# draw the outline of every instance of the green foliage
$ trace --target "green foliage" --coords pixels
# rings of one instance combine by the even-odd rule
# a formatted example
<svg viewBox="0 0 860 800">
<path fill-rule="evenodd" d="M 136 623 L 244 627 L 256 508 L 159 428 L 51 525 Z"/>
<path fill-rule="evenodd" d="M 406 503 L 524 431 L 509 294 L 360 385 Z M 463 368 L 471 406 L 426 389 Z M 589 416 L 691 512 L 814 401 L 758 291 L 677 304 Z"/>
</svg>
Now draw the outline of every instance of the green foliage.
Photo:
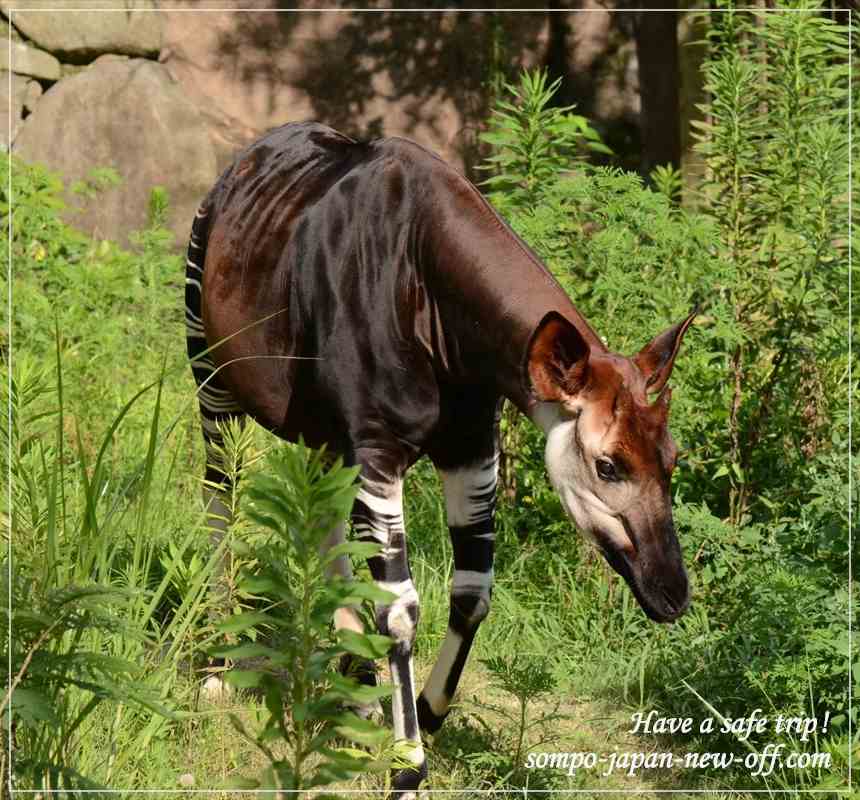
<svg viewBox="0 0 860 800">
<path fill-rule="evenodd" d="M 505 693 L 499 700 L 488 700 L 486 694 L 472 697 L 465 705 L 468 710 L 459 727 L 452 725 L 443 732 L 447 746 L 463 747 L 459 742 L 462 736 L 482 745 L 473 752 L 461 752 L 460 756 L 470 769 L 469 785 L 505 791 L 526 786 L 531 789 L 562 788 L 551 774 L 541 774 L 525 769 L 525 757 L 528 750 L 543 747 L 559 740 L 553 728 L 570 717 L 559 712 L 561 702 L 558 683 L 551 671 L 549 658 L 526 655 L 519 652 L 514 655 L 497 655 L 479 661 L 487 671 L 493 688 Z M 537 706 L 549 700 L 550 707 L 537 710 Z"/>
<path fill-rule="evenodd" d="M 354 677 L 337 673 L 335 662 L 345 655 L 374 660 L 386 654 L 392 643 L 388 637 L 343 629 L 332 635 L 331 620 L 337 608 L 390 601 L 393 596 L 369 583 L 326 573 L 337 558 L 348 556 L 368 557 L 380 549 L 374 543 L 344 542 L 322 554 L 323 545 L 334 527 L 348 516 L 357 491 L 357 468 L 344 468 L 339 459 L 328 468 L 325 452 L 313 452 L 301 444 L 271 453 L 265 472 L 251 476 L 245 493 L 247 517 L 269 533 L 269 537 L 252 548 L 235 543 L 242 556 L 253 556 L 258 568 L 243 575 L 239 583 L 250 594 L 267 599 L 265 609 L 233 616 L 219 626 L 222 632 L 235 636 L 253 632 L 256 642 L 242 642 L 213 650 L 213 655 L 234 659 L 256 659 L 253 668 L 236 668 L 226 673 L 227 680 L 240 689 L 255 689 L 264 695 L 268 718 L 260 732 L 251 737 L 238 715 L 230 716 L 237 730 L 263 751 L 270 765 L 259 780 L 241 780 L 241 786 L 276 790 L 303 790 L 354 777 L 358 772 L 386 770 L 392 764 L 382 756 L 388 732 L 345 708 L 345 704 L 370 704 L 391 693 L 388 687 L 365 687 Z M 281 757 L 270 747 L 274 741 L 287 742 L 289 753 Z M 333 744 L 337 736 L 352 742 L 352 747 L 338 747 Z M 355 746 L 376 748 L 374 756 Z M 263 644 L 258 634 L 264 634 L 269 643 Z"/>
<path fill-rule="evenodd" d="M 92 648 L 92 637 L 123 638 L 135 636 L 126 623 L 128 593 L 117 588 L 98 586 L 47 586 L 36 577 L 29 576 L 3 562 L 1 584 L 3 617 L 14 632 L 10 653 L 4 643 L 0 671 L 8 688 L 0 705 L 5 737 L 11 724 L 16 745 L 12 763 L 17 786 L 59 790 L 94 788 L 96 784 L 68 765 L 76 762 L 74 755 L 81 734 L 97 707 L 104 702 L 139 705 L 165 717 L 171 713 L 161 705 L 158 692 L 144 682 L 138 664 Z M 1 774 L 7 775 L 6 750 L 0 758 Z M 72 697 L 86 698 L 85 702 L 74 702 Z"/>
<path fill-rule="evenodd" d="M 170 734 L 196 648 L 206 641 L 205 594 L 217 555 L 191 556 L 206 539 L 200 514 L 189 513 L 193 505 L 169 506 L 161 500 L 179 486 L 180 449 L 167 447 L 178 421 L 162 422 L 167 404 L 172 415 L 182 408 L 174 388 L 168 389 L 160 343 L 174 339 L 182 316 L 161 301 L 154 317 L 159 320 L 176 319 L 177 327 L 140 324 L 145 332 L 130 338 L 126 329 L 144 298 L 157 297 L 181 262 L 167 250 L 170 237 L 155 224 L 144 232 L 137 256 L 106 242 L 93 242 L 60 222 L 62 184 L 50 172 L 15 161 L 12 169 L 13 369 L 2 381 L 10 411 L 2 430 L 11 458 L 11 502 L 8 531 L 13 555 L 10 607 L 4 590 L 4 610 L 12 622 L 12 680 L 20 677 L 11 701 L 17 746 L 13 769 L 18 788 L 37 790 L 136 783 L 142 754 Z M 137 267 L 142 262 L 160 286 L 148 285 Z M 140 365 L 148 357 L 153 364 L 142 381 Z"/>
<path fill-rule="evenodd" d="M 73 182 L 69 185 L 69 189 L 72 193 L 92 199 L 107 189 L 118 185 L 122 182 L 122 178 L 113 168 L 107 167 L 98 167 L 91 170 L 86 179 Z"/>
<path fill-rule="evenodd" d="M 611 696 L 632 697 L 673 714 L 700 712 L 699 700 L 683 690 L 682 678 L 707 697 L 720 698 L 725 714 L 740 715 L 757 706 L 808 715 L 827 709 L 845 725 L 849 652 L 847 648 L 847 403 L 845 330 L 847 269 L 847 30 L 826 17 L 804 9 L 788 14 L 715 13 L 706 68 L 708 124 L 700 126 L 700 149 L 709 168 L 696 211 L 677 207 L 678 175 L 664 170 L 651 175 L 656 191 L 646 188 L 638 177 L 617 170 L 554 162 L 527 201 L 515 185 L 526 185 L 527 159 L 511 166 L 504 196 L 497 192 L 490 198 L 549 267 L 613 351 L 631 354 L 699 303 L 703 310 L 686 339 L 673 375 L 672 431 L 682 451 L 674 477 L 675 518 L 695 592 L 692 609 L 680 624 L 659 631 L 648 625 L 605 566 L 570 543 L 568 522 L 544 478 L 541 435 L 505 418 L 503 445 L 515 441 L 514 477 L 505 482 L 508 503 L 501 505 L 499 571 L 518 569 L 517 601 L 537 619 L 541 608 L 553 607 L 566 637 L 591 655 L 586 659 L 570 656 L 571 670 L 589 673 L 593 652 L 604 653 L 592 683 Z M 497 142 L 524 138 L 509 109 L 503 108 Z M 526 587 L 566 582 L 576 589 L 553 588 L 551 601 Z M 508 99 L 524 113 L 522 93 Z M 806 786 L 818 778 L 800 776 Z"/>
<path fill-rule="evenodd" d="M 683 186 L 683 176 L 680 170 L 676 169 L 670 165 L 658 165 L 651 173 L 650 178 L 655 190 L 670 200 L 676 203 L 680 203 Z"/>
<path fill-rule="evenodd" d="M 497 99 L 489 124 L 489 130 L 481 136 L 481 140 L 493 146 L 494 154 L 488 157 L 484 168 L 494 172 L 483 184 L 513 205 L 532 205 L 538 197 L 543 184 L 554 179 L 558 171 L 569 167 L 573 159 L 584 151 L 610 153 L 586 118 L 570 113 L 574 106 L 558 107 L 551 104 L 561 82 L 560 78 L 549 84 L 546 70 L 523 71 L 518 85 L 503 84 L 511 96 L 511 100 Z"/>
<path fill-rule="evenodd" d="M 505 658 L 503 655 L 481 661 L 503 690 L 516 698 L 518 708 L 516 713 L 510 715 L 505 709 L 496 709 L 512 723 L 514 749 L 511 754 L 511 765 L 516 774 L 522 767 L 525 743 L 528 732 L 537 725 L 544 727 L 550 722 L 560 719 L 559 714 L 543 715 L 537 720 L 529 719 L 529 705 L 555 689 L 556 682 L 548 668 L 546 659 Z"/>
<path fill-rule="evenodd" d="M 172 558 L 163 559 L 164 576 L 153 586 L 150 581 L 156 552 L 147 532 L 158 507 L 150 500 L 159 426 L 160 384 L 148 386 L 129 401 L 112 422 L 93 462 L 81 442 L 85 434 L 76 426 L 76 447 L 69 448 L 65 441 L 67 418 L 58 335 L 56 385 L 52 392 L 47 374 L 22 359 L 11 378 L 8 400 L 12 424 L 2 430 L 11 456 L 11 538 L 16 561 L 3 569 L 3 611 L 12 629 L 11 652 L 3 652 L 2 669 L 12 690 L 3 701 L 11 704 L 11 720 L 19 752 L 13 760 L 13 776 L 21 789 L 65 789 L 108 785 L 114 770 L 121 770 L 127 756 L 87 750 L 86 739 L 99 729 L 102 706 L 114 705 L 114 726 L 133 718 L 141 743 L 150 740 L 174 717 L 170 693 L 176 683 L 179 663 L 189 655 L 189 631 L 199 624 L 207 564 L 164 625 L 158 617 L 160 601 L 197 532 L 193 528 L 177 541 Z M 133 405 L 150 389 L 157 389 L 148 444 L 134 474 L 120 487 L 113 487 L 105 457 L 109 445 Z M 53 395 L 51 411 L 37 411 L 46 395 Z"/>
<path fill-rule="evenodd" d="M 168 367 L 182 364 L 182 352 L 169 347 L 181 329 L 181 308 L 158 300 L 173 288 L 181 287 L 182 259 L 172 252 L 173 236 L 163 227 L 168 203 L 165 193 L 156 187 L 151 197 L 148 226 L 130 237 L 136 252 L 125 251 L 113 242 L 93 240 L 65 224 L 59 216 L 65 207 L 62 180 L 41 166 L 27 164 L 4 153 L 7 169 L 11 170 L 12 230 L 11 254 L 14 314 L 12 321 L 12 339 L 27 343 L 27 353 L 44 357 L 54 351 L 53 326 L 44 323 L 57 318 L 61 332 L 64 364 L 72 391 L 82 384 L 82 374 L 91 362 L 111 357 L 120 337 L 132 335 L 137 347 L 130 354 L 125 375 L 120 368 L 107 389 L 118 403 L 124 391 L 138 385 L 131 367 L 152 351 L 175 353 Z M 10 206 L 9 189 L 5 182 L 0 189 L 0 214 L 5 214 Z M 122 324 L 105 326 L 105 319 L 117 315 Z M 136 317 L 140 308 L 147 310 L 143 319 Z"/>
<path fill-rule="evenodd" d="M 715 55 L 705 68 L 706 89 L 713 95 L 708 123 L 700 124 L 699 147 L 708 167 L 702 200 L 720 228 L 720 254 L 731 263 L 736 276 L 725 291 L 737 337 L 730 356 L 730 380 L 733 386 L 729 423 L 729 502 L 732 521 L 747 520 L 756 502 L 784 504 L 786 483 L 798 485 L 810 459 L 834 446 L 825 420 L 837 420 L 833 433 L 844 432 L 845 392 L 840 385 L 846 364 L 844 325 L 847 277 L 848 55 L 846 30 L 814 10 L 814 4 L 797 3 L 794 13 L 754 15 L 737 12 L 723 15 L 708 35 Z M 769 468 L 776 449 L 784 467 L 778 474 Z"/>
</svg>

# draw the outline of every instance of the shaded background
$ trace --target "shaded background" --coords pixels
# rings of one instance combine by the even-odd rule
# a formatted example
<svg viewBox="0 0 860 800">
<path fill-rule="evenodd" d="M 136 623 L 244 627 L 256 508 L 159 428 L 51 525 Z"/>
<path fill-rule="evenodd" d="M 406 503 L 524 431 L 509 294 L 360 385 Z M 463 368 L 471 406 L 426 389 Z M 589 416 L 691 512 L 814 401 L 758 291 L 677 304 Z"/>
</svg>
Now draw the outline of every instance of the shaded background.
<svg viewBox="0 0 860 800">
<path fill-rule="evenodd" d="M 648 12 L 645 5 L 607 0 L 548 0 L 544 3 L 507 3 L 544 10 L 511 12 L 500 2 L 472 12 L 445 10 L 443 2 L 399 3 L 398 10 L 319 11 L 323 0 L 300 0 L 301 11 L 235 11 L 236 3 L 173 0 L 63 0 L 70 7 L 116 8 L 112 11 L 57 11 L 59 0 L 0 0 L 0 34 L 12 36 L 12 93 L 0 100 L 0 138 L 7 147 L 10 122 L 13 151 L 27 160 L 48 164 L 70 181 L 91 181 L 93 168 L 112 167 L 123 181 L 100 192 L 98 202 L 82 190 L 68 195 L 76 212 L 69 219 L 88 233 L 122 241 L 144 222 L 149 188 L 159 183 L 167 188 L 172 203 L 171 224 L 180 245 L 197 204 L 236 151 L 269 128 L 291 121 L 315 119 L 359 138 L 401 134 L 428 147 L 475 179 L 475 167 L 484 155 L 479 138 L 503 80 L 514 80 L 520 68 L 541 66 L 563 81 L 556 100 L 590 119 L 614 153 L 612 163 L 647 174 L 659 163 L 683 168 L 686 184 L 694 184 L 698 168 L 688 131 L 703 97 L 699 67 L 704 56 L 704 20 L 689 5 L 674 12 Z M 277 7 L 277 0 L 258 0 L 247 7 Z M 8 80 L 2 79 L 0 95 L 9 94 Z"/>
</svg>

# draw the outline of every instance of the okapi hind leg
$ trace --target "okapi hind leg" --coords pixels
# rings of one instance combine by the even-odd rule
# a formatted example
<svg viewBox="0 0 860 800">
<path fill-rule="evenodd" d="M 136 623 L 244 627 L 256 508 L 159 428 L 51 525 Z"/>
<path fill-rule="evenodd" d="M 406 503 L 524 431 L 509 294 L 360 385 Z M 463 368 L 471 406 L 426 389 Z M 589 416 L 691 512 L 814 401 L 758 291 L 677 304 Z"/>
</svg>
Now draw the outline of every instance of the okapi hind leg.
<svg viewBox="0 0 860 800">
<path fill-rule="evenodd" d="M 419 615 L 418 597 L 408 564 L 402 505 L 402 481 L 398 479 L 385 481 L 369 480 L 363 475 L 362 484 L 353 508 L 352 517 L 355 533 L 360 540 L 378 542 L 383 548 L 380 553 L 367 559 L 371 574 L 377 586 L 394 594 L 396 598 L 390 603 L 377 605 L 375 609 L 376 622 L 379 632 L 395 640 L 389 655 L 389 663 L 394 690 L 392 698 L 392 713 L 395 740 L 408 742 L 409 758 L 415 767 L 398 771 L 393 777 L 394 797 L 400 800 L 417 800 L 419 784 L 426 778 L 427 768 L 418 723 L 413 665 L 413 650 Z"/>
<path fill-rule="evenodd" d="M 235 488 L 233 484 L 238 477 L 238 467 L 231 471 L 224 463 L 224 441 L 220 426 L 233 419 L 245 420 L 244 412 L 220 379 L 210 352 L 202 320 L 202 288 L 209 220 L 209 206 L 205 201 L 195 216 L 188 247 L 186 262 L 185 316 L 187 352 L 196 385 L 206 462 L 202 495 L 211 544 L 215 549 L 221 545 L 232 521 L 232 503 L 228 500 Z M 225 614 L 229 597 L 226 582 L 226 560 L 222 555 L 209 582 L 209 621 L 214 622 Z M 207 690 L 221 691 L 220 680 L 209 686 L 212 676 L 207 683 Z"/>
<path fill-rule="evenodd" d="M 212 551 L 221 548 L 233 521 L 233 512 L 236 484 L 240 477 L 241 463 L 232 464 L 232 469 L 224 464 L 224 440 L 219 426 L 235 419 L 244 425 L 245 417 L 237 405 L 227 408 L 233 401 L 225 400 L 216 412 L 203 398 L 212 396 L 208 385 L 198 391 L 206 463 L 202 491 L 202 497 L 210 543 Z M 210 624 L 216 624 L 229 614 L 230 595 L 229 576 L 229 553 L 224 551 L 216 563 L 209 581 L 208 616 Z M 213 674 L 206 679 L 203 689 L 211 698 L 224 694 L 225 688 L 218 676 Z M 224 659 L 214 658 L 209 661 L 209 669 L 224 668 Z"/>
<path fill-rule="evenodd" d="M 421 729 L 429 733 L 437 732 L 446 717 L 479 625 L 489 612 L 493 579 L 494 525 L 498 464 L 498 452 L 463 468 L 440 471 L 444 490 L 447 517 L 453 550 L 454 572 L 452 584 L 448 630 L 436 662 L 418 700 L 417 707 Z"/>
</svg>

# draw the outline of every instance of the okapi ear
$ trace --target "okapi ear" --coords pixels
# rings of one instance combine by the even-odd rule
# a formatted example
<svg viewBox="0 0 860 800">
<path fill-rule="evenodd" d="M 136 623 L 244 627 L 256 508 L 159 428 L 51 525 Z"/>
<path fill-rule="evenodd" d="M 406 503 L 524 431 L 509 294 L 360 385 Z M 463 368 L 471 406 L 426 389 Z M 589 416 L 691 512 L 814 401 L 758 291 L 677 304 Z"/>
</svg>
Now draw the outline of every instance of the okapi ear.
<svg viewBox="0 0 860 800">
<path fill-rule="evenodd" d="M 589 346 L 574 325 L 560 314 L 553 311 L 545 315 L 532 336 L 527 350 L 526 369 L 531 388 L 539 401 L 559 401 L 577 394 L 585 385 L 588 368 Z"/>
<path fill-rule="evenodd" d="M 686 319 L 657 336 L 633 358 L 634 364 L 639 368 L 646 380 L 646 389 L 648 393 L 655 393 L 662 390 L 669 378 L 684 335 L 699 312 L 697 306 Z"/>
</svg>

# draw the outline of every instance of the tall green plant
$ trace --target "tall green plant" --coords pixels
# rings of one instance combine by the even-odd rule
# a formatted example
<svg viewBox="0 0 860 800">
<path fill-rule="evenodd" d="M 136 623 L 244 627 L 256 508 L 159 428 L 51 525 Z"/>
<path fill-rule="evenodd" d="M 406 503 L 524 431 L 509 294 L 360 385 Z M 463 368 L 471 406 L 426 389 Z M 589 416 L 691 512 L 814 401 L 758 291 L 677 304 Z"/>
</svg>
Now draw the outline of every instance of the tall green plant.
<svg viewBox="0 0 860 800">
<path fill-rule="evenodd" d="M 103 749 L 97 752 L 87 749 L 87 738 L 99 726 L 98 712 L 108 703 L 115 709 L 114 722 L 145 709 L 143 741 L 171 716 L 170 687 L 174 685 L 178 660 L 187 653 L 184 631 L 198 615 L 202 587 L 191 593 L 170 624 L 161 630 L 154 621 L 166 581 L 151 592 L 149 582 L 153 548 L 147 541 L 146 523 L 154 505 L 148 500 L 156 448 L 159 402 L 156 398 L 149 451 L 139 468 L 140 492 L 131 508 L 107 490 L 103 455 L 125 416 L 146 390 L 139 392 L 113 421 L 94 464 L 89 464 L 78 437 L 77 462 L 71 471 L 64 462 L 76 452 L 64 446 L 66 416 L 62 388 L 62 370 L 58 359 L 54 436 L 40 434 L 35 424 L 46 415 L 30 412 L 48 390 L 47 376 L 23 359 L 12 378 L 9 402 L 12 426 L 4 426 L 12 477 L 9 533 L 14 561 L 3 565 L 3 613 L 13 633 L 0 667 L 7 679 L 5 729 L 13 731 L 17 750 L 12 765 L 18 788 L 50 790 L 109 784 L 115 769 L 121 768 L 123 756 Z M 115 536 L 122 529 L 135 531 L 131 554 L 126 549 L 126 538 Z"/>
<path fill-rule="evenodd" d="M 705 87 L 712 99 L 705 108 L 709 121 L 698 124 L 698 148 L 707 166 L 702 202 L 719 225 L 721 252 L 736 274 L 726 290 L 736 334 L 729 365 L 732 394 L 727 430 L 730 445 L 725 473 L 729 483 L 729 516 L 737 524 L 764 510 L 762 501 L 782 505 L 800 499 L 804 489 L 791 487 L 786 498 L 786 477 L 801 475 L 807 462 L 834 445 L 827 421 L 843 415 L 845 391 L 841 384 L 846 364 L 842 321 L 847 313 L 848 83 L 849 60 L 847 30 L 819 12 L 816 4 L 802 0 L 784 6 L 792 11 L 761 14 L 733 11 L 716 15 L 709 36 L 712 54 L 705 66 Z M 771 468 L 774 446 L 781 451 L 782 469 L 775 473 Z"/>
<path fill-rule="evenodd" d="M 255 560 L 257 568 L 246 572 L 239 585 L 248 593 L 266 599 L 264 610 L 236 614 L 220 626 L 223 633 L 233 636 L 250 634 L 256 639 L 215 649 L 213 655 L 234 660 L 255 659 L 254 668 L 241 666 L 226 673 L 226 679 L 238 688 L 258 690 L 265 699 L 268 718 L 261 731 L 251 735 L 237 715 L 230 715 L 235 728 L 264 754 L 270 765 L 260 778 L 240 780 L 241 786 L 277 790 L 302 791 L 352 777 L 360 772 L 384 769 L 391 765 L 380 757 L 389 733 L 371 721 L 343 708 L 345 704 L 370 704 L 391 693 L 389 687 L 371 687 L 337 671 L 336 664 L 346 654 L 369 660 L 384 656 L 392 643 L 388 637 L 344 629 L 332 634 L 331 623 L 336 608 L 391 601 L 391 595 L 369 583 L 326 573 L 337 558 L 356 556 L 365 558 L 379 551 L 377 544 L 347 541 L 326 551 L 322 548 L 332 529 L 348 516 L 357 491 L 357 468 L 344 468 L 339 459 L 327 468 L 328 457 L 321 451 L 312 451 L 301 444 L 270 454 L 267 470 L 249 477 L 244 510 L 250 521 L 265 529 L 269 537 L 246 545 L 234 544 L 243 557 Z M 354 747 L 336 747 L 337 737 L 376 749 L 375 756 Z M 276 752 L 275 743 L 287 745 L 286 755 Z"/>
<path fill-rule="evenodd" d="M 550 83 L 546 70 L 523 70 L 518 85 L 504 84 L 509 99 L 498 98 L 492 111 L 487 130 L 480 138 L 492 146 L 493 151 L 482 168 L 493 173 L 482 183 L 501 202 L 518 207 L 532 207 L 538 201 L 542 186 L 554 180 L 560 170 L 569 169 L 587 151 L 611 153 L 585 117 L 571 113 L 574 106 L 555 106 L 553 101 L 561 82 L 561 77 Z"/>
</svg>

